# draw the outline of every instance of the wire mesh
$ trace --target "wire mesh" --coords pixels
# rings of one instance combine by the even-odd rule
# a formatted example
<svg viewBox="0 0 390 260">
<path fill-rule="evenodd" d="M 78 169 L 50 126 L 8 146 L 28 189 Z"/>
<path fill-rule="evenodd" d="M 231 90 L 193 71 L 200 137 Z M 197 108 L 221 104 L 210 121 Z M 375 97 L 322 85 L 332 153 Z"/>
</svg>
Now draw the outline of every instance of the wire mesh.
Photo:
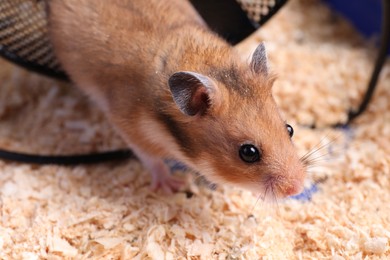
<svg viewBox="0 0 390 260">
<path fill-rule="evenodd" d="M 46 0 L 0 0 L 0 55 L 17 64 L 34 71 L 53 77 L 66 79 L 66 75 L 62 69 L 54 54 L 48 33 L 48 27 L 46 9 Z M 254 23 L 262 24 L 277 11 L 286 0 L 237 0 L 243 10 Z M 226 19 L 224 16 L 220 19 Z"/>
<path fill-rule="evenodd" d="M 49 75 L 59 77 L 64 76 L 61 68 L 53 52 L 52 46 L 49 39 L 48 32 L 45 1 L 37 0 L 1 0 L 0 5 L 0 54 L 12 61 L 29 69 Z"/>
<path fill-rule="evenodd" d="M 237 0 L 237 2 L 241 5 L 242 9 L 246 12 L 247 16 L 253 21 L 261 25 L 265 23 L 286 1 L 287 0 Z"/>
</svg>

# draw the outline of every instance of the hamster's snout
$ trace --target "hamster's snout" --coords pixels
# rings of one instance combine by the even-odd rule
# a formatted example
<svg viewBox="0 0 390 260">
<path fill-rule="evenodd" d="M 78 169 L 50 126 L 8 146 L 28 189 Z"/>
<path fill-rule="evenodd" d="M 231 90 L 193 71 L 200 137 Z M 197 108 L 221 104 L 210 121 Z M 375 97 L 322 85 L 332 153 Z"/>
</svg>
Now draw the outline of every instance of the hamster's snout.
<svg viewBox="0 0 390 260">
<path fill-rule="evenodd" d="M 291 160 L 282 167 L 277 170 L 273 172 L 269 171 L 267 175 L 263 180 L 263 184 L 265 191 L 272 191 L 277 198 L 283 198 L 298 194 L 303 190 L 304 186 L 304 182 L 306 174 L 306 170 L 304 166 L 300 160 Z"/>
<path fill-rule="evenodd" d="M 294 180 L 285 188 L 283 195 L 286 197 L 296 195 L 303 191 L 303 183 L 302 181 Z"/>
<path fill-rule="evenodd" d="M 267 179 L 264 183 L 264 188 L 265 192 L 264 195 L 266 196 L 271 195 L 266 193 L 273 193 L 273 196 L 275 196 L 279 198 L 283 198 L 295 195 L 300 193 L 303 189 L 303 178 L 302 180 L 294 179 L 290 179 L 283 176 L 272 176 Z"/>
</svg>

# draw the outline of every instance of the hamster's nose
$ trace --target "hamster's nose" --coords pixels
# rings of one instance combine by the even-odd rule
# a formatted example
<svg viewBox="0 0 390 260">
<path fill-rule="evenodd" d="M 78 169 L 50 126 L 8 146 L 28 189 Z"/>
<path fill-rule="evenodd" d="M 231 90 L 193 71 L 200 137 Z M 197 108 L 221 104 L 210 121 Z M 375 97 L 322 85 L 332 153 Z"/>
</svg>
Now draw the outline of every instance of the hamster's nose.
<svg viewBox="0 0 390 260">
<path fill-rule="evenodd" d="M 303 190 L 303 183 L 301 181 L 295 180 L 291 180 L 289 185 L 283 190 L 283 195 L 287 196 L 286 197 L 298 194 Z"/>
</svg>

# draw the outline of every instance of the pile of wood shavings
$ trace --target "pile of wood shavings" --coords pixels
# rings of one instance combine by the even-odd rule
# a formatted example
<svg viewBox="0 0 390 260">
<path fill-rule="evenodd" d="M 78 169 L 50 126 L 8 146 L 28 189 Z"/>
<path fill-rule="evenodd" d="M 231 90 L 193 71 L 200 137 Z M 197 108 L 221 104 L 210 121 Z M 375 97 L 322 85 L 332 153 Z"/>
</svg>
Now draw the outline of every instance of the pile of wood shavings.
<svg viewBox="0 0 390 260">
<path fill-rule="evenodd" d="M 358 104 L 366 84 L 373 59 L 373 51 L 346 22 L 336 17 L 316 0 L 296 0 L 289 3 L 264 28 L 238 47 L 246 60 L 260 40 L 266 40 L 272 69 L 280 75 L 274 89 L 275 96 L 286 118 L 295 128 L 294 140 L 300 153 L 304 154 L 315 147 L 328 144 L 313 156 L 320 160 L 309 173 L 308 186 L 315 180 L 323 180 L 310 201 L 285 200 L 273 205 L 257 201 L 257 197 L 246 191 L 225 185 L 212 190 L 191 180 L 192 175 L 187 175 L 191 194 L 182 192 L 169 196 L 162 196 L 149 191 L 150 176 L 136 160 L 78 167 L 36 166 L 0 162 L 0 259 L 233 259 L 258 259 L 262 257 L 274 259 L 364 259 L 384 259 L 390 257 L 390 108 L 390 62 L 386 64 L 373 100 L 367 112 L 349 129 L 337 130 L 328 128 L 312 130 L 296 123 L 324 126 L 345 119 L 348 108 Z M 75 88 L 31 74 L 0 60 L 0 144 L 2 148 L 45 153 L 69 153 L 122 148 L 123 144 L 96 107 L 92 104 Z"/>
</svg>

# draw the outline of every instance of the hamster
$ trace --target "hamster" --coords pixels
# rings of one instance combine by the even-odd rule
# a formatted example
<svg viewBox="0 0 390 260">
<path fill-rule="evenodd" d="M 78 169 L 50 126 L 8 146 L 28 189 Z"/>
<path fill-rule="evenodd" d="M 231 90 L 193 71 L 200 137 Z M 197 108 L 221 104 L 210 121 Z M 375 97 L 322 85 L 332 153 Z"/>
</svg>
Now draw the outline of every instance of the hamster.
<svg viewBox="0 0 390 260">
<path fill-rule="evenodd" d="M 172 177 L 164 159 L 179 160 L 200 173 L 210 180 L 219 183 L 228 183 L 250 189 L 257 194 L 281 198 L 295 194 L 302 190 L 306 169 L 305 163 L 299 158 L 291 140 L 293 129 L 282 120 L 271 91 L 275 77 L 269 72 L 264 44 L 260 44 L 254 52 L 251 62 L 243 62 L 238 52 L 226 42 L 208 29 L 205 23 L 187 0 L 48 0 L 49 31 L 56 55 L 73 82 L 95 101 L 143 164 L 152 175 L 152 188 L 173 192 L 180 188 L 181 183 Z"/>
</svg>

